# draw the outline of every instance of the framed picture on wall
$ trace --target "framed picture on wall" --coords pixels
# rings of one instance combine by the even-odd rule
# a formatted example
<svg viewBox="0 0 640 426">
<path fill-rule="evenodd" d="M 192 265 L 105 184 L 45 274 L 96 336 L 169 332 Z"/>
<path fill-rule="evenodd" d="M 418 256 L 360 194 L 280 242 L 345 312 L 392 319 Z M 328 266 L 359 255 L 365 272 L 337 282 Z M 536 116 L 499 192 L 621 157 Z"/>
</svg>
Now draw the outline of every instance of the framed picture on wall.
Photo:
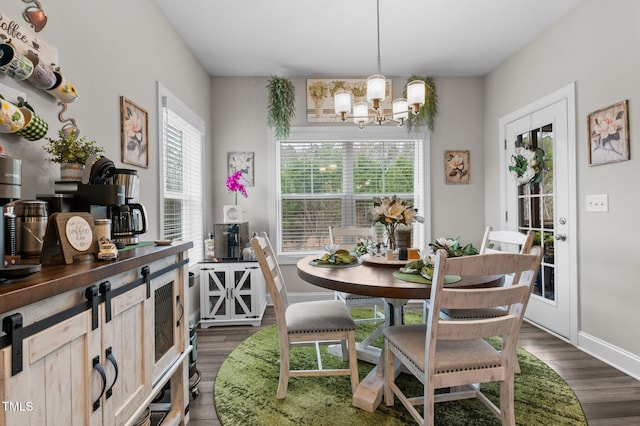
<svg viewBox="0 0 640 426">
<path fill-rule="evenodd" d="M 445 180 L 447 184 L 470 184 L 470 154 L 468 150 L 452 150 L 450 151 L 445 151 L 444 159 L 445 167 Z"/>
<path fill-rule="evenodd" d="M 239 170 L 243 173 L 240 182 L 246 187 L 254 187 L 254 152 L 228 152 L 228 176 L 229 176 Z"/>
<path fill-rule="evenodd" d="M 589 165 L 592 166 L 628 160 L 630 159 L 629 117 L 628 116 L 628 99 L 593 112 L 588 115 L 589 151 Z"/>
<path fill-rule="evenodd" d="M 148 115 L 147 111 L 130 100 L 121 95 L 120 99 L 121 129 L 121 142 L 122 162 L 128 164 L 137 166 L 147 168 L 149 164 L 149 157 L 148 153 L 149 147 L 148 122 Z"/>
</svg>

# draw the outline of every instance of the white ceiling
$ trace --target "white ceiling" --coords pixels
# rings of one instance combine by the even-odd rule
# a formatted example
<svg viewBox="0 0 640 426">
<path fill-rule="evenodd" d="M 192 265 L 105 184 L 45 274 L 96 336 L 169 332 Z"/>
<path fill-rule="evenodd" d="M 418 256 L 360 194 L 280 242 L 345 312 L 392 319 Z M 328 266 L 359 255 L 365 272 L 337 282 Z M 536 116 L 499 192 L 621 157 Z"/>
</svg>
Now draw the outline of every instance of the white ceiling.
<svg viewBox="0 0 640 426">
<path fill-rule="evenodd" d="M 377 73 L 377 25 L 376 0 L 155 0 L 211 76 L 258 76 L 281 75 L 289 77 L 358 77 Z M 380 40 L 381 72 L 389 77 L 414 74 L 440 76 L 483 76 L 529 42 L 578 4 L 582 0 L 380 0 Z"/>
</svg>

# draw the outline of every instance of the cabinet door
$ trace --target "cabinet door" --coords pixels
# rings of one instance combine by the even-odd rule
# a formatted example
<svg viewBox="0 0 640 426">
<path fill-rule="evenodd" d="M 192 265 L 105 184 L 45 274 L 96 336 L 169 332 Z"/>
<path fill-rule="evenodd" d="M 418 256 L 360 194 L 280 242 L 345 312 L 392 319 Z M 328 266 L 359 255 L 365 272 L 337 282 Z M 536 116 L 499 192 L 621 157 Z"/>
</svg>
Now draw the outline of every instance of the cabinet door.
<svg viewBox="0 0 640 426">
<path fill-rule="evenodd" d="M 153 349 L 152 359 L 153 363 L 153 381 L 158 380 L 175 361 L 184 350 L 185 313 L 184 309 L 185 295 L 179 286 L 183 283 L 178 271 L 172 271 L 152 280 L 152 313 L 153 335 L 150 340 L 150 345 Z"/>
<path fill-rule="evenodd" d="M 27 425 L 63 425 L 68 426 L 103 425 L 102 405 L 93 406 L 95 401 L 100 401 L 103 386 L 110 378 L 97 372 L 104 364 L 104 359 L 100 354 L 100 329 L 91 330 L 91 312 L 87 311 L 52 326 L 23 340 L 23 370 L 15 375 L 11 376 L 11 346 L 0 350 L 0 365 L 3 380 L 0 384 L 0 396 L 3 401 L 10 401 L 13 405 L 0 411 L 0 425 L 12 426 Z M 94 357 L 98 365 L 94 368 Z"/>
<path fill-rule="evenodd" d="M 231 314 L 231 318 L 246 318 L 256 316 L 256 306 L 257 302 L 255 289 L 256 285 L 256 275 L 257 267 L 253 266 L 239 266 L 232 267 L 230 276 L 233 280 L 231 284 L 231 301 L 233 310 Z"/>
<path fill-rule="evenodd" d="M 146 301 L 146 286 L 140 286 L 111 300 L 111 319 L 107 323 L 105 314 L 106 306 L 102 306 L 101 318 L 102 338 L 102 355 L 106 360 L 104 364 L 107 375 L 110 379 L 104 398 L 104 416 L 105 424 L 109 424 L 115 420 L 115 424 L 119 425 L 124 423 L 142 403 L 151 390 L 152 372 L 151 366 L 153 361 L 152 348 L 147 342 L 152 332 L 150 310 L 151 303 Z"/>
<path fill-rule="evenodd" d="M 225 319 L 230 318 L 229 295 L 229 290 L 227 284 L 227 278 L 230 272 L 228 267 L 219 267 L 208 267 L 201 270 L 201 317 L 204 319 Z"/>
</svg>

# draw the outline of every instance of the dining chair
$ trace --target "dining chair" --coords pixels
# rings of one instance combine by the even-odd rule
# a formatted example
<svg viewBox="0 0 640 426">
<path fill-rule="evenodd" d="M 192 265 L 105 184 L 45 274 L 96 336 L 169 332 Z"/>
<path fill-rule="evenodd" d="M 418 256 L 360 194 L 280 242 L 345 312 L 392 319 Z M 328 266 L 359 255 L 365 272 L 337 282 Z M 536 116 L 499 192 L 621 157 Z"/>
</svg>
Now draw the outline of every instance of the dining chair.
<svg viewBox="0 0 640 426">
<path fill-rule="evenodd" d="M 280 350 L 280 370 L 276 398 L 281 399 L 285 398 L 289 376 L 317 376 L 350 375 L 352 391 L 354 393 L 359 381 L 355 337 L 355 324 L 345 304 L 336 300 L 312 301 L 288 304 L 285 282 L 271 244 L 266 233 L 262 232 L 259 236 L 251 238 L 251 243 L 266 281 L 266 285 L 273 303 L 278 331 Z M 290 348 L 298 345 L 312 345 L 316 346 L 318 368 L 307 370 L 292 370 L 290 366 Z M 319 346 L 337 342 L 341 343 L 343 351 L 348 351 L 349 368 L 323 369 Z"/>
<path fill-rule="evenodd" d="M 481 254 L 513 252 L 523 254 L 528 254 L 533 246 L 535 232 L 530 230 L 527 234 L 516 231 L 506 230 L 494 231 L 492 227 L 487 227 L 485 231 L 479 252 Z M 507 313 L 506 307 L 500 307 L 465 309 L 451 309 L 445 308 L 441 309 L 440 314 L 442 318 L 451 320 L 462 319 L 478 319 L 491 318 L 504 315 Z M 517 274 L 506 274 L 504 285 L 509 285 L 513 282 L 519 280 Z M 514 366 L 516 374 L 520 374 L 521 369 L 516 356 Z M 427 313 L 423 310 L 423 318 L 427 318 Z M 425 301 L 425 306 L 428 306 L 429 301 Z"/>
<path fill-rule="evenodd" d="M 358 350 L 366 350 L 376 340 L 382 335 L 382 330 L 384 326 L 385 317 L 384 312 L 384 302 L 382 298 L 345 292 L 334 291 L 334 299 L 339 300 L 345 303 L 349 309 L 361 307 L 373 307 L 373 313 L 371 316 L 353 320 L 357 323 L 380 323 L 380 325 L 366 337 L 363 341 L 358 343 Z M 331 242 L 337 244 L 342 248 L 352 251 L 360 240 L 373 239 L 374 233 L 374 227 L 337 227 L 329 226 L 329 234 Z M 343 359 L 349 355 L 343 352 Z"/>
<path fill-rule="evenodd" d="M 385 329 L 384 362 L 384 399 L 387 406 L 393 405 L 396 395 L 419 425 L 434 425 L 434 403 L 472 398 L 477 398 L 501 419 L 503 425 L 515 425 L 514 402 L 514 361 L 518 335 L 523 317 L 542 257 L 541 247 L 533 247 L 529 254 L 507 253 L 448 258 L 445 250 L 438 250 L 430 296 L 433 308 L 429 312 L 427 324 L 391 326 Z M 499 275 L 512 273 L 518 278 L 509 286 L 488 288 L 460 289 L 443 287 L 445 275 Z M 439 316 L 440 309 L 458 309 L 492 308 L 505 306 L 508 313 L 494 318 L 446 320 Z M 396 360 L 422 383 L 424 392 L 421 397 L 407 397 L 395 383 L 395 366 Z M 500 392 L 499 405 L 494 404 L 481 390 L 482 383 L 500 382 Z M 501 349 L 497 349 L 484 339 L 498 336 L 502 342 Z M 416 409 L 415 405 L 423 405 L 423 415 Z M 435 394 L 435 389 L 449 388 L 442 393 Z"/>
</svg>

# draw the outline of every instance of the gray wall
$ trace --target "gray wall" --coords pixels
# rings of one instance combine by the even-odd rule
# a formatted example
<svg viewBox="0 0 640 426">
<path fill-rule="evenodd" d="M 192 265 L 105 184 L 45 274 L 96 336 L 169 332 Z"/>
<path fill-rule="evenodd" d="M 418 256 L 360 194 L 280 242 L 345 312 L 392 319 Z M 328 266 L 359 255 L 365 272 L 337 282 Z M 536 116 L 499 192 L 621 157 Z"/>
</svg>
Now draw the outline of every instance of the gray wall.
<svg viewBox="0 0 640 426">
<path fill-rule="evenodd" d="M 163 84 L 186 104 L 207 120 L 210 114 L 209 91 L 210 79 L 195 57 L 186 47 L 153 0 L 94 2 L 69 0 L 62 2 L 51 2 L 42 5 L 49 20 L 38 36 L 57 48 L 61 69 L 78 90 L 79 98 L 69 105 L 64 118 L 75 117 L 82 136 L 95 140 L 106 149 L 105 155 L 119 167 L 138 169 L 141 181 L 141 201 L 146 207 L 149 214 L 149 232 L 143 236 L 143 240 L 155 240 L 159 235 L 158 142 L 156 80 Z M 35 198 L 36 194 L 53 193 L 53 181 L 59 179 L 58 165 L 48 163 L 43 148 L 44 140 L 31 142 L 13 135 L 1 134 L 0 141 L 10 155 L 23 160 L 23 175 L 22 198 Z M 122 94 L 148 111 L 150 142 L 149 169 L 139 168 L 121 163 L 120 122 L 119 98 Z M 0 83 L 25 92 L 29 102 L 49 124 L 48 136 L 55 137 L 62 126 L 57 117 L 60 108 L 53 97 L 25 82 L 18 82 L 2 74 Z M 13 18 L 19 25 L 29 28 L 21 16 L 26 4 L 19 1 L 2 2 L 1 12 Z"/>
<path fill-rule="evenodd" d="M 600 340 L 592 350 L 610 358 L 617 356 L 631 361 L 631 367 L 639 376 L 640 330 L 636 325 L 640 289 L 636 275 L 637 239 L 640 235 L 637 214 L 639 201 L 633 177 L 638 169 L 638 131 L 640 110 L 637 106 L 639 89 L 640 62 L 636 53 L 640 48 L 640 30 L 638 24 L 640 2 L 633 0 L 621 0 L 606 3 L 606 20 L 602 19 L 603 1 L 585 0 L 577 8 L 530 44 L 486 76 L 484 113 L 485 153 L 485 214 L 487 224 L 499 223 L 498 124 L 499 118 L 574 81 L 576 85 L 577 188 L 578 232 L 578 283 L 580 343 L 591 345 Z M 631 160 L 623 162 L 592 167 L 588 166 L 587 114 L 625 99 L 629 100 L 631 146 Z M 586 194 L 609 194 L 609 213 L 585 213 Z"/>
<path fill-rule="evenodd" d="M 439 112 L 431 139 L 431 163 L 428 168 L 432 185 L 432 211 L 425 216 L 432 218 L 432 236 L 461 237 L 463 241 L 471 242 L 479 246 L 485 224 L 482 207 L 484 202 L 482 129 L 483 125 L 483 78 L 438 78 L 436 83 L 439 95 Z M 234 196 L 225 188 L 227 153 L 231 151 L 255 151 L 255 186 L 247 189 L 248 199 L 239 198 L 238 203 L 246 212 L 245 219 L 250 223 L 250 231 L 268 231 L 267 211 L 269 190 L 267 179 L 268 168 L 267 159 L 268 131 L 266 125 L 267 78 L 247 78 L 212 78 L 211 93 L 211 134 L 213 142 L 212 172 L 210 188 L 212 210 L 207 217 L 208 225 L 222 221 L 222 205 L 234 203 Z M 444 177 L 444 150 L 470 150 L 471 166 L 471 185 L 446 185 Z M 306 126 L 306 78 L 292 78 L 296 91 L 296 115 L 292 126 Z M 282 269 L 288 280 L 290 292 L 323 292 L 319 288 L 299 281 L 296 276 L 295 267 L 286 265 Z M 394 93 L 401 93 L 407 78 L 394 78 Z"/>
<path fill-rule="evenodd" d="M 43 8 L 48 17 L 47 26 L 37 35 L 57 48 L 61 69 L 78 90 L 79 98 L 69 105 L 64 118 L 75 117 L 82 136 L 95 140 L 106 149 L 105 155 L 119 167 L 137 169 L 141 180 L 140 201 L 147 207 L 149 231 L 141 237 L 145 241 L 159 238 L 159 208 L 158 125 L 156 81 L 160 82 L 206 121 L 210 115 L 209 87 L 211 83 L 210 78 L 161 12 L 153 0 L 116 0 L 105 2 L 66 0 L 62 2 L 43 2 Z M 44 140 L 31 142 L 13 135 L 1 134 L 0 142 L 9 155 L 23 160 L 22 198 L 35 198 L 36 194 L 53 193 L 53 181 L 59 179 L 58 165 L 48 163 L 43 148 Z M 119 97 L 123 95 L 148 111 L 150 143 L 149 168 L 145 169 L 121 163 L 120 120 Z M 0 83 L 25 92 L 29 103 L 49 124 L 48 136 L 54 137 L 62 126 L 57 117 L 60 109 L 54 98 L 25 82 L 19 82 L 2 75 Z M 16 0 L 2 3 L 0 12 L 14 19 L 19 25 L 30 28 L 22 18 L 25 3 Z M 195 286 L 189 304 L 189 312 L 197 311 L 199 303 Z M 209 133 L 205 141 L 208 159 L 212 157 Z"/>
</svg>

